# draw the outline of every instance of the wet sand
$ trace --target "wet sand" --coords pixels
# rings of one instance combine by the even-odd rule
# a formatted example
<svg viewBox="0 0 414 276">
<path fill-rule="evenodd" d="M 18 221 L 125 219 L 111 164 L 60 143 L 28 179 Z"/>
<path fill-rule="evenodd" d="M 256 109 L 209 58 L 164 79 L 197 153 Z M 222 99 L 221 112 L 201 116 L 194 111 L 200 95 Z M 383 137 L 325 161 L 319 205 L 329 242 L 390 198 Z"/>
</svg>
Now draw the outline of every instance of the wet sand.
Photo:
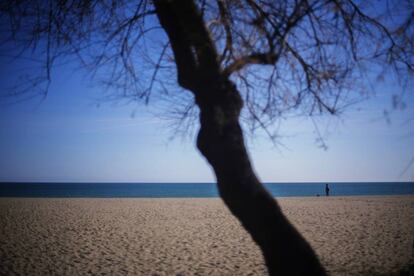
<svg viewBox="0 0 414 276">
<path fill-rule="evenodd" d="M 0 275 L 9 275 L 15 273 L 26 275 L 77 275 L 94 274 L 127 275 L 265 275 L 266 271 L 260 251 L 248 235 L 219 199 L 46 199 L 0 198 Z M 279 198 L 279 202 L 286 215 L 313 246 L 330 275 L 391 274 L 414 262 L 414 196 L 373 197 L 328 197 Z"/>
</svg>

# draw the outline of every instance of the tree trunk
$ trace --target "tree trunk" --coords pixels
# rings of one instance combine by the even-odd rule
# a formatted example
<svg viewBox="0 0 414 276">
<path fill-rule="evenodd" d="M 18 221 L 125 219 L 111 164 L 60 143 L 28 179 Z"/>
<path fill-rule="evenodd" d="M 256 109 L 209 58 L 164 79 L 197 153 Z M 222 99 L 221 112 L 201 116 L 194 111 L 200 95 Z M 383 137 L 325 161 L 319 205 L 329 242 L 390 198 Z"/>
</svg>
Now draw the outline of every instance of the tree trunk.
<svg viewBox="0 0 414 276">
<path fill-rule="evenodd" d="M 154 0 L 157 15 L 161 25 L 167 33 L 173 51 L 178 74 L 177 78 L 180 85 L 189 90 L 195 95 L 196 102 L 200 109 L 200 123 L 201 127 L 197 139 L 197 146 L 213 168 L 216 176 L 220 195 L 230 210 L 239 220 L 262 250 L 266 264 L 271 275 L 325 275 L 324 270 L 310 246 L 284 216 L 275 200 L 266 190 L 259 181 L 253 171 L 244 143 L 242 131 L 239 122 L 239 117 L 243 104 L 240 94 L 235 86 L 221 70 L 218 60 L 217 52 L 203 21 L 202 17 L 193 0 Z"/>
<path fill-rule="evenodd" d="M 287 220 L 274 198 L 270 195 L 257 178 L 252 168 L 244 143 L 242 131 L 239 122 L 239 114 L 242 107 L 242 100 L 235 86 L 228 80 L 219 85 L 203 85 L 197 95 L 208 95 L 208 100 L 201 97 L 195 98 L 200 109 L 200 120 L 201 128 L 197 138 L 197 146 L 213 168 L 216 176 L 220 195 L 229 209 L 237 217 L 244 227 L 251 235 L 253 239 L 261 248 L 270 275 L 324 275 L 325 272 L 310 246 L 291 224 Z"/>
</svg>

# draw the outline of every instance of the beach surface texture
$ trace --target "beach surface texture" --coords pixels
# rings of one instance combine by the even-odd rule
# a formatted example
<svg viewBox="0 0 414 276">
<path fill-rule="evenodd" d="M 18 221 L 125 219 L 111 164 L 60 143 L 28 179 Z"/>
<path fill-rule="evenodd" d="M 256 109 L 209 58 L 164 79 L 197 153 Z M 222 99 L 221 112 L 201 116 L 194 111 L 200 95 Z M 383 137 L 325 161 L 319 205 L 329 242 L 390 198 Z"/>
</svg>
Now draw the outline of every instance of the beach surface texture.
<svg viewBox="0 0 414 276">
<path fill-rule="evenodd" d="M 266 270 L 260 250 L 219 198 L 188 199 L 124 199 L 70 198 L 64 199 L 0 198 L 0 275 L 83 275 L 87 274 L 134 275 L 266 275 Z M 398 272 L 414 263 L 414 196 L 392 196 L 382 197 L 371 196 L 367 197 L 318 197 L 284 198 L 277 199 L 286 215 L 314 248 L 330 275 L 386 275 Z"/>
</svg>

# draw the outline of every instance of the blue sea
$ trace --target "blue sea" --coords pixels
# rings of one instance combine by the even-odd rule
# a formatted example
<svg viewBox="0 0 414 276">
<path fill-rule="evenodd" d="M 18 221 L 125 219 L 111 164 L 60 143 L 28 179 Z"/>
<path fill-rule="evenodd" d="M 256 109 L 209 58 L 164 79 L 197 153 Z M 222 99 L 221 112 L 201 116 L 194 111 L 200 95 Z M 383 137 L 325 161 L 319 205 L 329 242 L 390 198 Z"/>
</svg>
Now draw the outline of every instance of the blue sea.
<svg viewBox="0 0 414 276">
<path fill-rule="evenodd" d="M 0 183 L 0 197 L 90 197 L 101 198 L 121 197 L 144 198 L 172 198 L 205 197 L 218 197 L 218 192 L 215 183 Z M 330 196 L 336 196 L 373 195 L 414 195 L 414 182 L 364 182 L 358 183 L 355 182 L 351 183 L 328 183 L 330 188 Z M 309 196 L 325 195 L 325 185 L 327 182 L 322 183 L 265 183 L 266 188 L 276 197 Z"/>
</svg>

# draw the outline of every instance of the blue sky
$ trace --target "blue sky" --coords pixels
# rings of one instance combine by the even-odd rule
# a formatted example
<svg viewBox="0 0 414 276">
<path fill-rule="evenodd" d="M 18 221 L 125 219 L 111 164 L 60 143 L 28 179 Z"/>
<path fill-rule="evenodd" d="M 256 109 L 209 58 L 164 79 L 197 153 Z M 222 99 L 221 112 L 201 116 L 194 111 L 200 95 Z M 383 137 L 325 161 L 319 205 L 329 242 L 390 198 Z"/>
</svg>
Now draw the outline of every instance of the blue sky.
<svg viewBox="0 0 414 276">
<path fill-rule="evenodd" d="M 3 56 L 3 47 L 0 57 L 0 181 L 91 181 L 164 182 L 214 182 L 214 176 L 208 164 L 195 148 L 195 137 L 170 139 L 173 134 L 167 122 L 152 114 L 159 112 L 157 105 L 144 106 L 137 103 L 125 104 L 112 102 L 108 103 L 98 100 L 102 95 L 102 88 L 92 85 L 82 70 L 75 70 L 70 65 L 54 68 L 51 87 L 47 98 L 40 102 L 36 99 L 15 104 L 4 98 L 5 88 L 14 82 L 20 69 L 27 67 L 29 63 L 24 61 L 11 61 Z M 414 164 L 405 171 L 406 166 L 414 159 L 414 91 L 407 91 L 404 100 L 407 108 L 391 111 L 388 123 L 383 110 L 392 110 L 392 94 L 402 94 L 401 88 L 395 84 L 380 82 L 373 87 L 375 92 L 368 101 L 352 106 L 339 117 L 316 117 L 312 120 L 306 117 L 284 120 L 279 130 L 281 146 L 275 147 L 265 136 L 247 137 L 246 141 L 254 167 L 260 179 L 267 182 L 354 181 L 414 181 Z M 322 150 L 316 140 L 314 123 L 318 126 L 329 149 Z M 29 69 L 29 73 L 37 73 L 36 69 Z"/>
<path fill-rule="evenodd" d="M 92 87 L 82 74 L 61 68 L 55 72 L 48 96 L 40 103 L 38 99 L 15 104 L 1 102 L 0 117 L 0 181 L 69 181 L 85 182 L 89 181 L 138 182 L 214 182 L 214 176 L 209 166 L 195 148 L 195 137 L 170 139 L 172 133 L 166 122 L 154 115 L 157 105 L 146 106 L 137 104 L 105 103 L 98 100 L 102 94 L 100 87 Z M 326 116 L 314 119 L 318 126 L 328 146 L 328 150 L 321 149 L 318 145 L 312 120 L 306 117 L 286 120 L 281 124 L 280 133 L 282 146 L 275 147 L 265 136 L 247 137 L 247 144 L 256 171 L 262 181 L 271 182 L 344 181 L 412 181 L 414 177 L 414 165 L 401 175 L 414 156 L 414 97 L 408 93 L 405 98 L 406 109 L 391 112 L 389 124 L 383 115 L 383 109 L 391 109 L 391 95 L 399 91 L 397 86 L 379 84 L 375 96 L 365 102 L 351 107 L 339 118 Z M 1 69 L 2 85 L 15 75 L 5 64 Z"/>
</svg>

